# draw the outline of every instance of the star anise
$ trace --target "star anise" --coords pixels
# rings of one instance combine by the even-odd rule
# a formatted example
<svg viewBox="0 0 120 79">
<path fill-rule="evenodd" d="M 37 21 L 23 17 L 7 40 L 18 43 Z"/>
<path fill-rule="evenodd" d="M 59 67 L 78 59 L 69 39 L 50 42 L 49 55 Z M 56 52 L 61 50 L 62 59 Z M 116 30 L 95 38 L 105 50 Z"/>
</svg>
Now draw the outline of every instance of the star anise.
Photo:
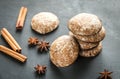
<svg viewBox="0 0 120 79">
<path fill-rule="evenodd" d="M 28 44 L 31 45 L 37 45 L 39 41 L 38 38 L 34 37 L 30 37 L 28 40 Z"/>
<path fill-rule="evenodd" d="M 98 78 L 101 79 L 112 79 L 112 77 L 110 75 L 114 72 L 109 72 L 108 70 L 104 69 L 104 70 L 105 71 L 98 73 L 102 75 Z"/>
<path fill-rule="evenodd" d="M 38 48 L 41 52 L 46 51 L 48 51 L 50 46 L 49 43 L 50 42 L 47 42 L 43 40 L 42 42 L 41 40 L 38 44 Z"/>
<path fill-rule="evenodd" d="M 35 66 L 34 68 L 38 74 L 44 74 L 46 70 L 46 68 L 48 67 L 37 64 L 36 68 Z"/>
</svg>

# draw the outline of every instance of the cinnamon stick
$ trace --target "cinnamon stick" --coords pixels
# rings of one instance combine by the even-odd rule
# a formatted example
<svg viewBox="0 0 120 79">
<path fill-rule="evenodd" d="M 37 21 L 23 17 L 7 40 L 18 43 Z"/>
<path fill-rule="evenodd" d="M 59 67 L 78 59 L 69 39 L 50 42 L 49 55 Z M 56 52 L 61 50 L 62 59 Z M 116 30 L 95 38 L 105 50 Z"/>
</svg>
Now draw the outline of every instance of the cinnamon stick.
<svg viewBox="0 0 120 79">
<path fill-rule="evenodd" d="M 27 58 L 27 57 L 12 50 L 2 45 L 0 45 L 0 51 L 16 59 L 22 62 L 25 62 Z"/>
<path fill-rule="evenodd" d="M 20 24 L 20 20 L 23 12 L 24 7 L 21 7 L 18 17 L 18 19 L 16 25 L 16 29 L 18 29 L 23 28 L 18 24 Z"/>
<path fill-rule="evenodd" d="M 21 47 L 19 45 L 13 37 L 8 31 L 6 28 L 3 28 L 1 31 L 2 36 L 3 36 L 8 43 L 14 51 L 21 52 Z"/>
<path fill-rule="evenodd" d="M 17 51 L 18 49 L 16 47 L 6 35 L 2 30 L 1 33 L 4 38 L 8 43 L 14 51 Z"/>
<path fill-rule="evenodd" d="M 18 17 L 18 19 L 16 25 L 16 29 L 22 29 L 24 25 L 25 18 L 27 13 L 27 8 L 25 7 L 21 7 Z"/>
<path fill-rule="evenodd" d="M 20 26 L 24 26 L 24 23 L 27 12 L 27 8 L 25 7 L 24 6 L 22 17 L 21 15 L 21 19 Z"/>
</svg>

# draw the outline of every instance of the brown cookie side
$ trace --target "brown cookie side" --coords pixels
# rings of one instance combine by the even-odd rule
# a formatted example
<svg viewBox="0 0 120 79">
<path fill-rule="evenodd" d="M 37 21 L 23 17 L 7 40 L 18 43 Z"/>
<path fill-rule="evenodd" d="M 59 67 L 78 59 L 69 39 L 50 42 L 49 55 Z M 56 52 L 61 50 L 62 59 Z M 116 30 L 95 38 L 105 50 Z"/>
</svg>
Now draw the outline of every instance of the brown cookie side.
<svg viewBox="0 0 120 79">
<path fill-rule="evenodd" d="M 100 42 L 99 45 L 96 47 L 92 49 L 88 50 L 81 50 L 80 52 L 80 56 L 85 57 L 94 57 L 100 53 L 102 49 L 102 44 Z"/>
<path fill-rule="evenodd" d="M 103 40 L 105 36 L 106 32 L 105 33 L 105 28 L 103 26 L 102 28 L 99 33 L 98 33 L 94 35 L 84 36 L 76 35 L 74 34 L 75 37 L 80 40 L 86 42 L 99 42 Z"/>
<path fill-rule="evenodd" d="M 78 42 L 80 46 L 80 47 L 82 50 L 86 50 L 91 49 L 97 46 L 98 46 L 99 42 L 92 43 L 84 42 L 80 40 L 78 40 Z"/>
<path fill-rule="evenodd" d="M 77 41 L 79 43 L 80 47 L 82 50 L 86 50 L 91 49 L 95 47 L 100 43 L 98 42 L 93 43 L 89 42 L 84 42 L 80 40 L 75 38 L 73 33 L 69 31 L 69 35 L 73 36 Z"/>
</svg>

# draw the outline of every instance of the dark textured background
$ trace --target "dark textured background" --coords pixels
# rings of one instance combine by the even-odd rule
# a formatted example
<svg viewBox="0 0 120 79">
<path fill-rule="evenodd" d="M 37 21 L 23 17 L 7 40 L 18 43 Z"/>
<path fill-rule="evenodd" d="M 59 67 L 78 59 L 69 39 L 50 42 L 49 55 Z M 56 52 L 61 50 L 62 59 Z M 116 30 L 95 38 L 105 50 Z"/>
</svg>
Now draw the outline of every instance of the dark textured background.
<svg viewBox="0 0 120 79">
<path fill-rule="evenodd" d="M 1 52 L 0 53 L 0 79 L 96 79 L 100 75 L 97 73 L 102 71 L 106 68 L 109 70 L 114 72 L 112 75 L 113 79 L 120 79 L 120 1 L 118 0 L 0 0 L 0 29 L 4 28 L 5 26 L 14 37 L 20 45 L 22 48 L 22 53 L 28 57 L 28 58 L 27 62 L 23 64 L 6 55 Z M 65 34 L 69 34 L 68 33 L 67 23 L 70 18 L 75 15 L 82 12 L 86 12 L 95 14 L 96 15 L 101 18 L 102 21 L 107 33 L 105 38 L 103 42 L 103 49 L 102 51 L 97 57 L 93 58 L 85 58 L 79 57 L 77 61 L 72 65 L 68 67 L 64 68 L 58 68 L 56 67 L 50 62 L 49 57 L 49 53 L 42 53 L 42 54 L 38 52 L 36 47 L 34 48 L 30 48 L 28 47 L 28 43 L 27 41 L 30 36 L 35 36 L 41 39 L 45 36 L 45 39 L 51 43 L 58 37 Z M 34 15 L 38 13 L 45 11 L 51 12 L 56 14 L 60 20 L 59 28 L 54 31 L 53 32 L 46 35 L 40 35 L 35 32 L 31 30 L 30 23 L 33 16 Z M 18 32 L 15 27 L 16 22 L 19 11 L 21 6 L 25 6 L 28 8 L 28 12 L 27 16 L 23 30 Z M 47 71 L 45 75 L 41 76 L 37 76 L 34 72 L 34 68 L 33 67 L 37 64 L 46 65 L 47 67 Z M 2 37 L 0 35 L 0 44 L 7 46 L 9 45 L 4 41 Z"/>
</svg>

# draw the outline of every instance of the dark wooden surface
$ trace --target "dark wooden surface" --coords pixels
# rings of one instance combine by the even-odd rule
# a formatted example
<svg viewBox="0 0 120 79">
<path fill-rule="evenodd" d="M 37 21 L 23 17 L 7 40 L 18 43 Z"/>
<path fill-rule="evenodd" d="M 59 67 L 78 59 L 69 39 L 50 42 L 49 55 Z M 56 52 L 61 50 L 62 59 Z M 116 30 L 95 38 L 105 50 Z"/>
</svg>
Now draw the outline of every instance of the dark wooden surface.
<svg viewBox="0 0 120 79">
<path fill-rule="evenodd" d="M 113 71 L 112 78 L 115 79 L 120 79 L 120 1 L 118 0 L 0 0 L 0 30 L 4 27 L 8 29 L 9 31 L 14 37 L 20 45 L 22 48 L 22 54 L 26 55 L 28 58 L 27 62 L 23 64 L 6 55 L 1 52 L 0 53 L 0 79 L 97 79 L 99 75 L 98 72 L 102 72 L 105 68 L 109 70 L 109 71 Z M 37 47 L 33 48 L 29 48 L 28 46 L 28 42 L 27 41 L 29 37 L 34 36 L 39 38 L 40 39 L 44 38 L 51 43 L 58 37 L 62 35 L 68 34 L 69 31 L 67 27 L 67 23 L 70 18 L 75 15 L 79 13 L 84 13 L 82 12 L 92 13 L 98 16 L 103 22 L 103 26 L 105 27 L 106 31 L 106 36 L 103 42 L 103 49 L 102 51 L 97 57 L 93 58 L 85 58 L 79 57 L 77 61 L 75 63 L 68 67 L 64 68 L 58 68 L 51 63 L 49 57 L 49 52 L 45 53 L 39 53 L 37 49 Z M 33 16 L 34 15 L 40 12 L 46 12 L 44 11 L 51 12 L 57 15 L 60 20 L 59 28 L 54 31 L 51 33 L 44 35 L 37 34 L 37 33 L 32 30 L 31 29 L 30 23 Z M 28 9 L 28 13 L 26 18 L 25 25 L 22 31 L 16 31 L 16 30 L 15 26 L 18 14 L 21 6 L 26 6 Z M 46 74 L 42 76 L 38 76 L 35 74 L 34 67 L 37 64 L 45 65 L 47 66 L 47 70 Z M 7 46 L 9 46 L 4 40 L 0 35 L 0 44 Z"/>
</svg>

